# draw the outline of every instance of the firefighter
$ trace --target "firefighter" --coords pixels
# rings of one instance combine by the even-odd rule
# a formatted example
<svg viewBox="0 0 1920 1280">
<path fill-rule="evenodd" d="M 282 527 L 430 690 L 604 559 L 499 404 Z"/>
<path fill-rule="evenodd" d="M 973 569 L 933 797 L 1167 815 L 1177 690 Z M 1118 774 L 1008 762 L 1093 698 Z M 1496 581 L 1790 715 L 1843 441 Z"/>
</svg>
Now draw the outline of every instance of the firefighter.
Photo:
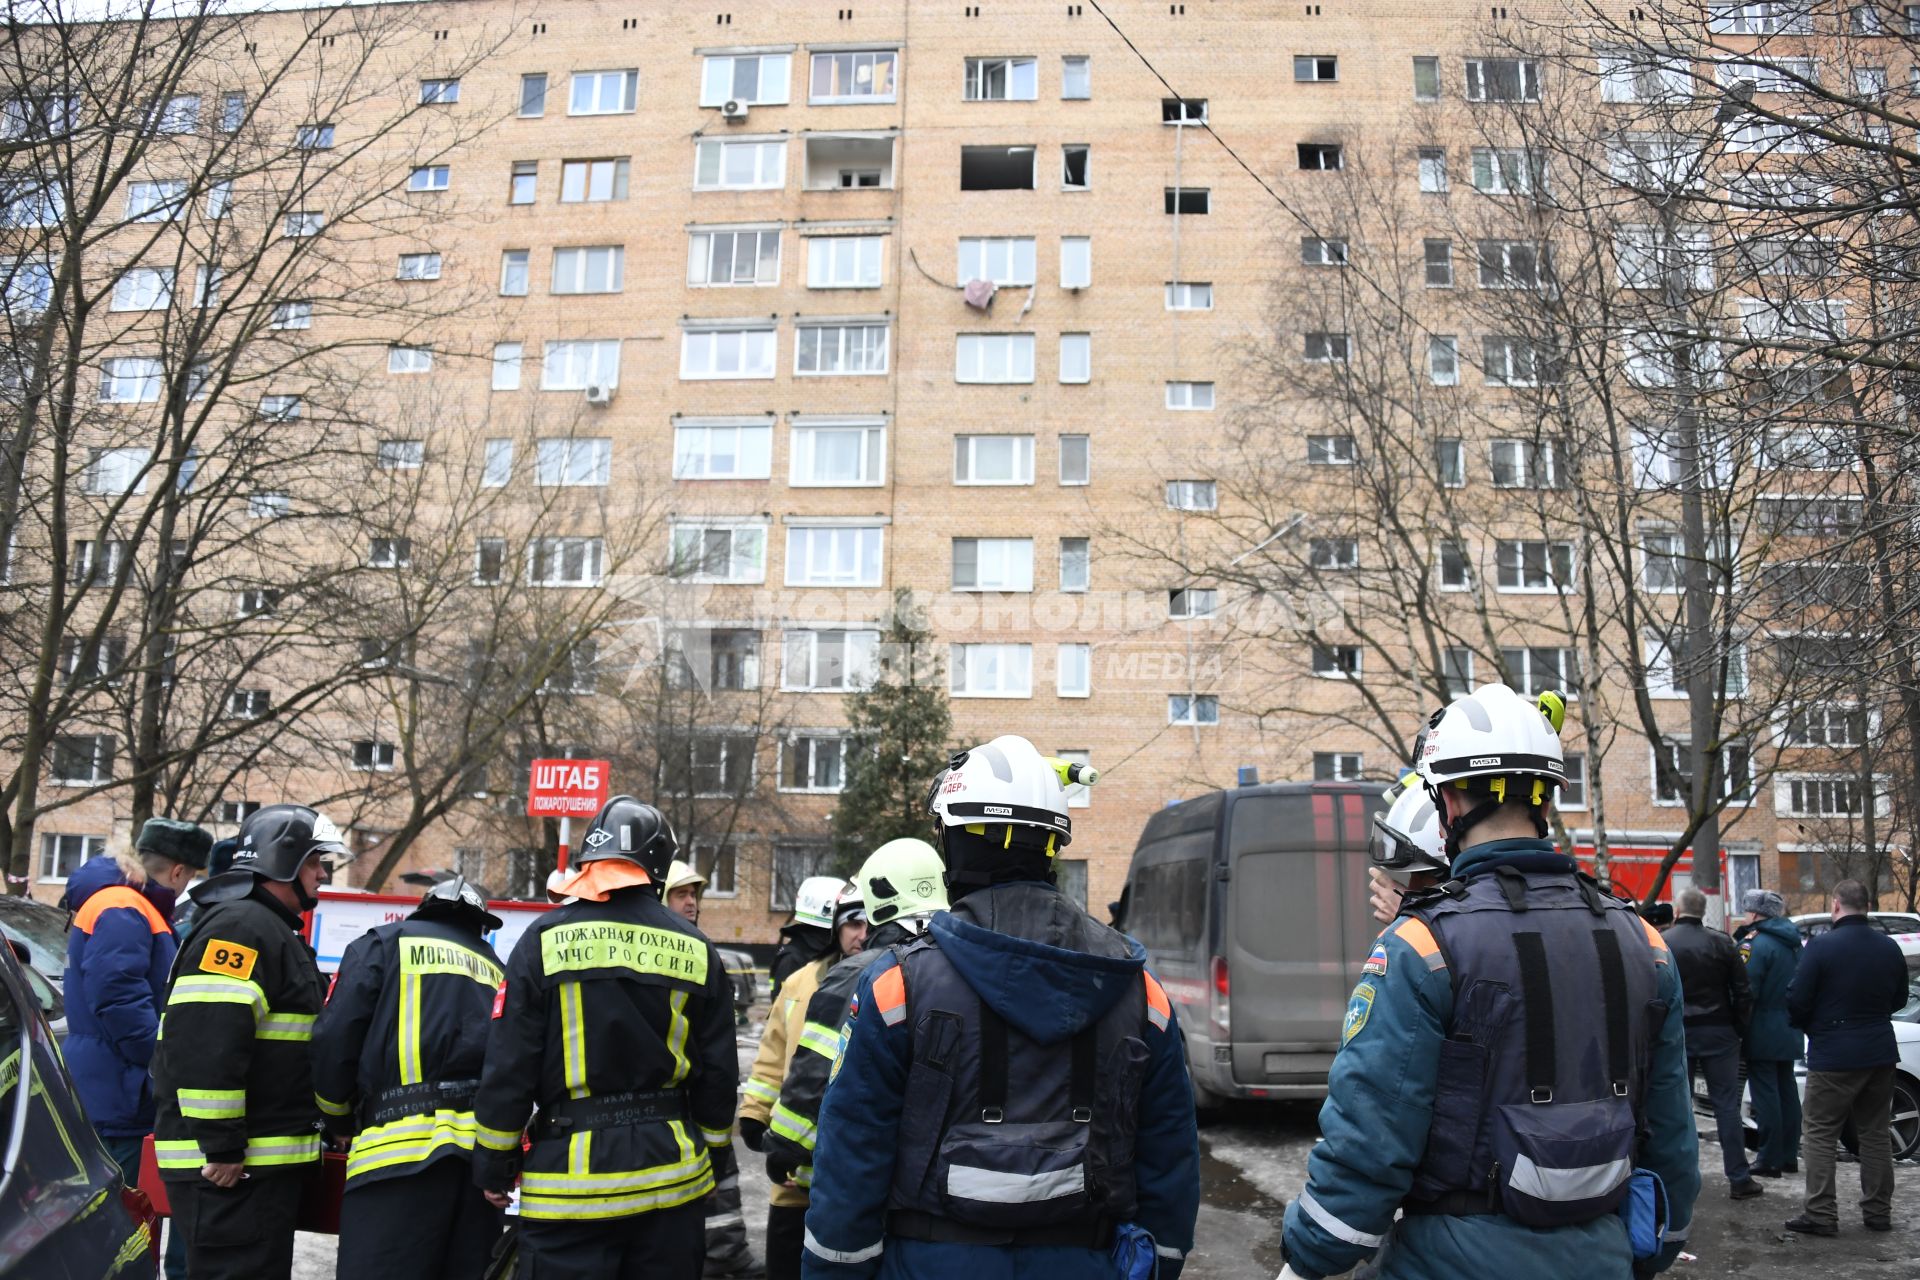
<svg viewBox="0 0 1920 1280">
<path fill-rule="evenodd" d="M 1147 971 L 1141 944 L 1097 922 L 1055 886 L 1057 854 L 1072 836 L 1064 785 L 1091 779 L 1081 766 L 1042 757 L 1025 738 L 1004 736 L 955 756 L 929 792 L 953 908 L 932 918 L 925 937 L 870 964 L 856 986 L 837 1074 L 821 1108 L 805 1237 L 807 1278 L 957 1276 L 994 1280 L 1045 1275 L 1055 1280 L 1153 1276 L 1176 1280 L 1192 1243 L 1199 1196 L 1197 1135 L 1183 1042 L 1166 993 Z"/>
<path fill-rule="evenodd" d="M 690 923 L 664 906 L 658 895 L 676 851 L 674 833 L 659 809 L 620 795 L 605 804 L 585 834 L 575 867 L 557 887 L 570 901 L 547 914 L 516 944 L 495 1003 L 475 1112 L 474 1180 L 496 1206 L 505 1208 L 517 1174 L 520 1179 L 519 1276 L 688 1280 L 700 1276 L 704 1256 L 702 1200 L 715 1186 L 707 1149 L 728 1143 L 738 1076 L 730 984 L 714 948 Z M 536 1103 L 540 1109 L 522 1169 L 521 1138 Z"/>
<path fill-rule="evenodd" d="M 671 910 L 698 927 L 706 879 L 700 875 L 686 862 L 675 859 L 668 871 L 662 894 L 662 902 Z"/>
<path fill-rule="evenodd" d="M 1685 1240 L 1701 1178 L 1686 1070 L 1680 985 L 1664 941 L 1623 902 L 1606 895 L 1547 839 L 1554 795 L 1566 773 L 1551 711 L 1500 685 L 1486 685 L 1434 714 L 1416 763 L 1425 793 L 1435 804 L 1450 866 L 1448 884 L 1415 897 L 1375 943 L 1350 1000 L 1303 1192 L 1286 1209 L 1283 1244 L 1289 1275 L 1313 1278 L 1344 1273 L 1380 1250 L 1379 1275 L 1392 1280 L 1437 1280 L 1482 1272 L 1586 1280 L 1622 1280 L 1671 1266 Z M 1667 1229 L 1661 1246 L 1638 1210 L 1654 1198 L 1637 1166 L 1664 1181 Z"/>
<path fill-rule="evenodd" d="M 870 931 L 861 950 L 835 963 L 821 980 L 807 1006 L 799 1041 L 770 1117 L 766 1155 L 769 1178 L 778 1186 L 791 1179 L 801 1186 L 809 1183 L 820 1105 L 839 1053 L 839 1037 L 850 1000 L 862 974 L 874 961 L 923 935 L 933 914 L 949 907 L 939 853 L 923 840 L 902 837 L 883 844 L 868 857 L 854 877 L 855 892 L 864 904 Z"/>
<path fill-rule="evenodd" d="M 391 1274 L 451 1280 L 479 1276 L 501 1231 L 501 1214 L 472 1183 L 473 1107 L 501 965 L 485 936 L 502 925 L 476 889 L 457 876 L 431 887 L 409 918 L 374 928 L 348 946 L 313 1037 L 313 1078 L 317 1104 L 335 1133 L 353 1133 L 341 1210 L 337 1271 L 344 1276 Z"/>
<path fill-rule="evenodd" d="M 795 972 L 816 962 L 837 949 L 831 918 L 831 906 L 848 883 L 839 877 L 819 876 L 805 879 L 796 892 L 794 917 L 778 931 L 782 940 L 769 967 L 770 1000 L 777 1003 L 787 978 Z M 821 899 L 822 892 L 831 895 Z"/>
<path fill-rule="evenodd" d="M 230 868 L 192 891 L 199 915 L 174 964 L 153 1068 L 158 1106 L 155 1151 L 194 1280 L 269 1280 L 290 1275 L 303 1172 L 319 1158 L 321 1147 L 311 1081 L 310 1039 L 325 989 L 312 952 L 302 938 L 300 913 L 312 909 L 326 872 L 321 858 L 346 854 L 339 831 L 327 818 L 307 806 L 284 804 L 263 807 L 244 822 Z"/>
<path fill-rule="evenodd" d="M 754 1151 L 764 1153 L 772 1112 L 803 1035 L 807 1008 L 821 978 L 843 955 L 838 939 L 853 936 L 860 905 L 849 883 L 837 877 L 822 876 L 805 879 L 794 894 L 795 924 L 824 941 L 825 951 L 790 973 L 774 998 L 750 1073 L 743 1087 L 739 1124 L 743 1141 Z M 791 1177 L 774 1179 L 768 1210 L 765 1252 L 769 1280 L 795 1280 L 799 1274 L 801 1245 L 808 1197 L 805 1183 Z"/>
</svg>

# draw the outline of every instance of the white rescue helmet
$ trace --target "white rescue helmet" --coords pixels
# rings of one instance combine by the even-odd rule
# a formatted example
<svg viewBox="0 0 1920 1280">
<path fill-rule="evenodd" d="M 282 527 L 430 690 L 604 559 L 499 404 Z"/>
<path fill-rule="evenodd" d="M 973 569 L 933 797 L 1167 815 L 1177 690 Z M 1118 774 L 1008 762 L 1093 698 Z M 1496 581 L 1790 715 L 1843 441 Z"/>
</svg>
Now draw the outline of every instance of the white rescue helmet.
<svg viewBox="0 0 1920 1280">
<path fill-rule="evenodd" d="M 792 924 L 831 929 L 834 924 L 834 912 L 842 894 L 850 888 L 849 881 L 833 876 L 814 876 L 804 880 L 795 892 Z"/>
<path fill-rule="evenodd" d="M 942 827 L 1024 826 L 1041 829 L 1055 836 L 1059 848 L 1071 842 L 1071 825 L 1061 768 L 1022 737 L 1004 734 L 983 745 L 956 754 L 935 779 L 928 798 L 928 811 Z"/>
<path fill-rule="evenodd" d="M 897 919 L 909 919 L 949 908 L 949 900 L 943 880 L 945 866 L 938 852 L 925 841 L 908 837 L 887 841 L 872 852 L 854 875 L 860 897 L 867 903 L 867 917 L 876 927 Z"/>
<path fill-rule="evenodd" d="M 1533 702 L 1503 684 L 1486 684 L 1435 713 L 1421 739 L 1419 758 L 1413 763 L 1421 777 L 1431 788 L 1485 778 L 1498 799 L 1543 804 L 1547 789 L 1564 785 L 1566 774 L 1564 755 L 1553 718 L 1555 708 L 1564 706 L 1556 693 L 1551 708 L 1545 695 Z M 1524 794 L 1508 794 L 1507 779 L 1533 779 L 1538 783 Z"/>
<path fill-rule="evenodd" d="M 1410 772 L 1384 795 L 1390 805 L 1386 813 L 1375 816 L 1369 849 L 1372 862 L 1401 884 L 1407 883 L 1411 876 L 1420 872 L 1445 871 L 1451 866 L 1446 849 L 1446 838 L 1434 800 L 1421 784 L 1418 775 Z"/>
</svg>

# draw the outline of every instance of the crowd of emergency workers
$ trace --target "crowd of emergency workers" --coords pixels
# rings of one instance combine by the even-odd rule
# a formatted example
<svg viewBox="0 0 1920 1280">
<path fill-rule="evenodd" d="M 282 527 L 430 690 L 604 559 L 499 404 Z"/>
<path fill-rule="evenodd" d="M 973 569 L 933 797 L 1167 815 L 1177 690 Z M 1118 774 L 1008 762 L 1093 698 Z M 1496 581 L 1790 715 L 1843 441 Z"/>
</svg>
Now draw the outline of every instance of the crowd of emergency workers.
<svg viewBox="0 0 1920 1280">
<path fill-rule="evenodd" d="M 171 1280 L 277 1280 L 291 1274 L 303 1192 L 325 1148 L 345 1153 L 337 1275 L 443 1278 L 927 1277 L 1176 1280 L 1195 1244 L 1200 1152 L 1181 1026 L 1138 941 L 1094 917 L 1056 886 L 1057 856 L 1073 837 L 1065 788 L 1097 776 L 1009 734 L 954 755 L 927 793 L 931 840 L 894 839 L 871 851 L 851 879 L 806 879 L 772 969 L 773 1000 L 750 1073 L 741 1080 L 731 983 L 699 920 L 702 888 L 661 809 L 625 795 L 607 802 L 548 891 L 554 901 L 501 960 L 488 940 L 502 925 L 481 893 L 458 877 L 434 885 L 410 914 L 351 943 L 329 988 L 304 937 L 302 917 L 347 851 L 332 821 L 303 804 L 263 807 L 219 846 L 197 825 L 154 818 L 129 856 L 93 858 L 69 879 L 68 1060 L 92 1122 L 131 1185 L 148 1141 L 173 1214 L 164 1269 Z M 1560 700 L 1488 684 L 1432 715 L 1374 836 L 1374 912 L 1384 924 L 1350 999 L 1304 1188 L 1285 1210 L 1282 1278 L 1360 1273 L 1395 1280 L 1459 1280 L 1497 1264 L 1506 1274 L 1620 1280 L 1664 1271 L 1682 1252 L 1702 1186 L 1688 1060 L 1703 1068 L 1721 1117 L 1728 1194 L 1744 1200 L 1806 1158 L 1808 1197 L 1792 1231 L 1836 1234 L 1835 1144 L 1849 1120 L 1858 1136 L 1864 1227 L 1889 1229 L 1892 1183 L 1884 1109 L 1906 972 L 1894 943 L 1864 927 L 1864 889 L 1838 886 L 1833 930 L 1803 950 L 1774 894 L 1749 895 L 1742 941 L 1701 929 L 1698 894 L 1665 936 L 1549 841 L 1553 798 L 1565 781 Z M 1750 1165 L 1726 1068 L 1743 1051 L 1766 1139 Z M 749 1242 L 739 1188 L 744 1175 L 772 1184 L 761 1251 Z M 1792 1065 L 1809 1036 L 1805 1148 Z"/>
</svg>

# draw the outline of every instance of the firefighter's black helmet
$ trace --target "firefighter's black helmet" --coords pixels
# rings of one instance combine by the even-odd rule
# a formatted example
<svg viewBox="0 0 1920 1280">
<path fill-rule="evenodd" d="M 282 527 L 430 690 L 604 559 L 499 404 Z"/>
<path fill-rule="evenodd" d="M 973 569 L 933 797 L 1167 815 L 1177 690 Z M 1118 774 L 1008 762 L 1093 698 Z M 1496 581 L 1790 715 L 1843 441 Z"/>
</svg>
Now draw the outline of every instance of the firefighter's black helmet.
<svg viewBox="0 0 1920 1280">
<path fill-rule="evenodd" d="M 312 856 L 345 858 L 347 851 L 340 832 L 333 822 L 309 806 L 291 804 L 264 806 L 242 823 L 230 869 L 247 871 L 263 879 L 286 883 L 296 880 L 304 863 Z"/>
<path fill-rule="evenodd" d="M 656 887 L 664 884 L 672 862 L 678 851 L 676 838 L 668 820 L 657 808 L 626 795 L 612 797 L 590 823 L 573 860 L 576 866 L 611 859 L 625 860 L 643 868 Z"/>
<path fill-rule="evenodd" d="M 429 920 L 437 919 L 470 922 L 484 932 L 502 928 L 503 921 L 489 911 L 484 895 L 462 876 L 454 875 L 435 884 L 423 896 L 414 916 Z"/>
</svg>

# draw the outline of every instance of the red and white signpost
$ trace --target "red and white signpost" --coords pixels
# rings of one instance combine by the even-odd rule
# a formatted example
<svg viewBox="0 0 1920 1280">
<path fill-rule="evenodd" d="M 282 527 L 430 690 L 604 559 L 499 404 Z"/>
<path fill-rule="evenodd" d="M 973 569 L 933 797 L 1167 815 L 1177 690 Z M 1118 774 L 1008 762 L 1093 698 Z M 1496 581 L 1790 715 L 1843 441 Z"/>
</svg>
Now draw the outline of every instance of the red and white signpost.
<svg viewBox="0 0 1920 1280">
<path fill-rule="evenodd" d="M 564 759 L 537 759 L 532 761 L 526 815 L 538 818 L 552 817 L 561 820 L 557 869 L 565 870 L 568 863 L 571 818 L 591 819 L 603 807 L 609 796 L 610 762 L 602 760 Z"/>
</svg>

